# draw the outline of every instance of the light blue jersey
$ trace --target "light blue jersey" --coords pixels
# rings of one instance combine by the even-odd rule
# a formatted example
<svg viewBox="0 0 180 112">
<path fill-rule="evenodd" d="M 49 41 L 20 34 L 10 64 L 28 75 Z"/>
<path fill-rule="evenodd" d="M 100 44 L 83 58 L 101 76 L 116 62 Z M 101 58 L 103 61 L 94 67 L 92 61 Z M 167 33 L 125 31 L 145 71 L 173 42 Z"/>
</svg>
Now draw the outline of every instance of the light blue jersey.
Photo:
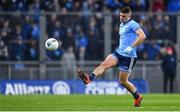
<svg viewBox="0 0 180 112">
<path fill-rule="evenodd" d="M 136 30 L 140 28 L 140 25 L 136 22 L 134 20 L 130 20 L 125 23 L 121 23 L 120 25 L 119 32 L 120 37 L 119 42 L 119 46 L 117 50 L 116 51 L 121 55 L 127 57 L 137 57 L 136 48 L 133 48 L 132 52 L 128 53 L 130 54 L 124 52 L 125 49 L 129 46 L 131 46 L 138 36 L 135 32 L 136 32 Z"/>
</svg>

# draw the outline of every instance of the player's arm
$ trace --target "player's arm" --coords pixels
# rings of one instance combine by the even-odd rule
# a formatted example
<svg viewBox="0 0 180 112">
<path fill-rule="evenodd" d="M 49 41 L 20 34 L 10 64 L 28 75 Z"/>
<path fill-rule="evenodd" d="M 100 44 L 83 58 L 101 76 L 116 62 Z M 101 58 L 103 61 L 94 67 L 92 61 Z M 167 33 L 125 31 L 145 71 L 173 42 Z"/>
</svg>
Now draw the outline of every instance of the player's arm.
<svg viewBox="0 0 180 112">
<path fill-rule="evenodd" d="M 142 44 L 146 37 L 146 36 L 142 29 L 140 28 L 136 30 L 136 34 L 138 35 L 137 39 L 134 41 L 132 45 L 127 47 L 124 51 L 124 52 L 129 53 L 133 50 L 133 48 L 137 47 L 138 45 Z"/>
<path fill-rule="evenodd" d="M 139 28 L 136 32 L 136 33 L 138 36 L 136 40 L 135 40 L 131 46 L 133 48 L 134 48 L 143 43 L 146 37 L 146 35 L 145 34 L 141 28 Z"/>
</svg>

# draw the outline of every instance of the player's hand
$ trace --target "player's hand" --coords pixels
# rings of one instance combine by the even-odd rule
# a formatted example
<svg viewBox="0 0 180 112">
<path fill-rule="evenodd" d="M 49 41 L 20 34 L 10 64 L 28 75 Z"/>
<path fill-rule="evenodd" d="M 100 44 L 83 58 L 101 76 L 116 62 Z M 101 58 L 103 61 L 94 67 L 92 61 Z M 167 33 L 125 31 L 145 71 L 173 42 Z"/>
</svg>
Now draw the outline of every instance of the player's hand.
<svg viewBox="0 0 180 112">
<path fill-rule="evenodd" d="M 125 50 L 124 48 L 124 52 L 128 54 L 134 49 L 130 46 L 128 46 Z"/>
</svg>

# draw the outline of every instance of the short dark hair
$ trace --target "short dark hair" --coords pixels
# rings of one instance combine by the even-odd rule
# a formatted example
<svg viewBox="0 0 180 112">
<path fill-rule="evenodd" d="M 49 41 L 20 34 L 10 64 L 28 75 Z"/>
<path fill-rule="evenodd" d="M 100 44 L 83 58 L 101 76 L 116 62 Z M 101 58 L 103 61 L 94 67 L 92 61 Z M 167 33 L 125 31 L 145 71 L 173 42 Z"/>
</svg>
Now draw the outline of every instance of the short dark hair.
<svg viewBox="0 0 180 112">
<path fill-rule="evenodd" d="M 124 7 L 119 11 L 122 13 L 131 13 L 131 11 L 130 7 Z"/>
</svg>

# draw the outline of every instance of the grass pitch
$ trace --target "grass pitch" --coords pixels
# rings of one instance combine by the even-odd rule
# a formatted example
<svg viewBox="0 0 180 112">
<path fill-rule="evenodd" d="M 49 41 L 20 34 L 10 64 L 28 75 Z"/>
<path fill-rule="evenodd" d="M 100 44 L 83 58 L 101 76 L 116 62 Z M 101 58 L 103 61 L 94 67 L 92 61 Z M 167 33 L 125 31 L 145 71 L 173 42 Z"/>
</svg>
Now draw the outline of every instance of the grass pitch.
<svg viewBox="0 0 180 112">
<path fill-rule="evenodd" d="M 142 106 L 138 108 L 133 106 L 133 99 L 131 95 L 38 95 L 18 96 L 8 96 L 0 95 L 0 111 L 52 111 L 56 111 L 54 110 L 63 111 L 180 111 L 180 94 L 145 94 L 144 93 L 143 98 Z"/>
</svg>

